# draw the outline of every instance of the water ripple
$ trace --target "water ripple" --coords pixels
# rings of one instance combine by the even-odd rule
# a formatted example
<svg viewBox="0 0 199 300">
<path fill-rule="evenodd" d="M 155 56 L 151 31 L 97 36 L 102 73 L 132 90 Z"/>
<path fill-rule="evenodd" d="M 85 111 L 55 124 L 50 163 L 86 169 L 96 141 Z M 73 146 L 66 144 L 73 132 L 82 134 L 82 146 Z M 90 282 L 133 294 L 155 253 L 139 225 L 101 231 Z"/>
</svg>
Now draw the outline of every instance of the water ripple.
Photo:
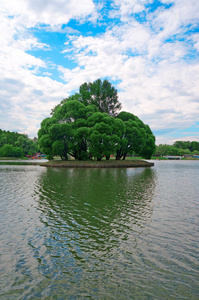
<svg viewBox="0 0 199 300">
<path fill-rule="evenodd" d="M 199 274 L 198 255 L 199 240 L 198 205 L 199 194 L 195 187 L 198 169 L 190 167 L 190 174 L 196 179 L 188 180 L 187 169 L 180 167 L 180 174 L 178 182 L 175 175 L 179 167 L 161 163 L 155 169 L 105 169 L 70 169 L 47 169 L 36 166 L 1 166 L 0 179 L 0 207 L 2 227 L 1 232 L 2 241 L 1 252 L 1 290 L 0 295 L 2 299 L 87 299 L 197 299 L 199 286 L 197 279 Z"/>
</svg>

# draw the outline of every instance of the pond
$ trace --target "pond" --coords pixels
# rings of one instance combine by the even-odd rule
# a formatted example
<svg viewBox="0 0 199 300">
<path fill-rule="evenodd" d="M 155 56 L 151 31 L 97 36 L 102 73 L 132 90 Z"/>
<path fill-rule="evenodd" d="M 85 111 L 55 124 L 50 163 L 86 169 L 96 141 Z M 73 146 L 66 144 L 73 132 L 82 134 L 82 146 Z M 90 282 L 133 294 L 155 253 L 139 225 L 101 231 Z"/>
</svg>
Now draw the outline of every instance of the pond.
<svg viewBox="0 0 199 300">
<path fill-rule="evenodd" d="M 0 299 L 198 299 L 199 285 L 199 161 L 155 161 L 155 166 L 151 168 L 89 169 L 78 169 L 48 168 L 37 165 L 0 165 L 0 216 L 1 224 L 0 265 Z"/>
</svg>

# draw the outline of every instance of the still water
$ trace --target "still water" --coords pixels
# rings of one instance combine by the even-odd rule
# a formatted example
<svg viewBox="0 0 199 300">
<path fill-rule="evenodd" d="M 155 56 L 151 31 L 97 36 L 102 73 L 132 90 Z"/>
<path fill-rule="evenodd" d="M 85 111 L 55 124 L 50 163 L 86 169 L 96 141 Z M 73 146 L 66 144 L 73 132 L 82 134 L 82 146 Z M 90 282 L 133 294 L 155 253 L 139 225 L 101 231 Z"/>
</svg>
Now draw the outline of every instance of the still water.
<svg viewBox="0 0 199 300">
<path fill-rule="evenodd" d="M 65 169 L 41 167 L 37 165 L 29 166 L 0 165 L 0 220 L 1 224 L 0 263 L 0 299 L 187 299 L 199 299 L 199 161 L 155 161 L 155 166 L 151 168 L 107 169 Z"/>
</svg>

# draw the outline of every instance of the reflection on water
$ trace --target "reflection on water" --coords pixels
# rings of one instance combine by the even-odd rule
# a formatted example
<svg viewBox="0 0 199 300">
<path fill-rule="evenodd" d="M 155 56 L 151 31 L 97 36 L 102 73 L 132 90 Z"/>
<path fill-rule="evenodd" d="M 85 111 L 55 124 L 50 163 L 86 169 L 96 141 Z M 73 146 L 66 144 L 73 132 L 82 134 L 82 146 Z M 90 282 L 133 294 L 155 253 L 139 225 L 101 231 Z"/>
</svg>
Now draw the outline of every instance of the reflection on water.
<svg viewBox="0 0 199 300">
<path fill-rule="evenodd" d="M 100 246 L 104 243 L 107 247 L 107 241 L 113 237 L 119 242 L 125 235 L 126 231 L 134 231 L 139 234 L 145 222 L 149 220 L 152 212 L 151 201 L 155 183 L 152 169 L 136 170 L 130 170 L 120 169 L 122 170 L 96 169 L 92 170 L 88 169 L 73 169 L 69 170 L 57 169 L 48 169 L 46 174 L 42 174 L 40 181 L 42 188 L 37 197 L 39 208 L 45 213 L 45 217 L 52 222 L 58 222 L 70 231 L 74 231 L 83 237 L 89 236 L 89 240 L 92 236 L 94 242 L 101 238 Z M 42 218 L 41 214 L 41 221 L 45 222 Z M 90 247 L 93 247 L 91 242 Z"/>
<path fill-rule="evenodd" d="M 174 299 L 178 298 L 196 299 L 197 295 L 198 284 L 196 279 L 198 274 L 197 251 L 199 244 L 197 237 L 196 211 L 195 207 L 198 203 L 193 193 L 190 202 L 195 211 L 187 213 L 188 218 L 194 218 L 190 224 L 190 219 L 185 220 L 180 217 L 179 210 L 184 219 L 183 211 L 187 199 L 180 192 L 180 199 L 176 197 L 178 189 L 173 183 L 176 175 L 176 167 L 161 163 L 154 168 L 124 169 L 58 169 L 35 166 L 0 166 L 0 208 L 2 228 L 1 265 L 1 287 L 0 298 L 5 299 L 88 299 Z M 182 167 L 180 188 L 183 194 L 184 178 Z M 190 236 L 190 228 L 193 232 Z"/>
<path fill-rule="evenodd" d="M 130 269 L 133 263 L 131 254 L 138 242 L 139 235 L 142 233 L 145 223 L 149 221 L 152 213 L 152 207 L 151 202 L 154 183 L 153 171 L 150 169 L 129 170 L 123 169 L 71 169 L 67 170 L 59 169 L 48 169 L 46 173 L 41 176 L 40 183 L 42 187 L 36 197 L 39 204 L 38 209 L 42 212 L 40 216 L 40 222 L 50 227 L 48 232 L 50 236 L 42 243 L 46 246 L 46 250 L 50 255 L 49 259 L 54 261 L 53 270 L 46 269 L 46 263 L 40 266 L 41 270 L 47 272 L 54 278 L 55 274 L 55 269 L 62 273 L 61 280 L 67 276 L 67 285 L 72 289 L 71 294 L 74 294 L 74 286 L 80 294 L 90 290 L 91 295 L 97 292 L 106 295 L 104 288 L 117 289 L 118 280 L 121 282 L 120 278 L 129 263 Z M 30 243 L 34 247 L 34 238 Z M 103 286 L 99 290 L 99 282 Z M 47 266 L 52 265 L 48 261 Z"/>
</svg>

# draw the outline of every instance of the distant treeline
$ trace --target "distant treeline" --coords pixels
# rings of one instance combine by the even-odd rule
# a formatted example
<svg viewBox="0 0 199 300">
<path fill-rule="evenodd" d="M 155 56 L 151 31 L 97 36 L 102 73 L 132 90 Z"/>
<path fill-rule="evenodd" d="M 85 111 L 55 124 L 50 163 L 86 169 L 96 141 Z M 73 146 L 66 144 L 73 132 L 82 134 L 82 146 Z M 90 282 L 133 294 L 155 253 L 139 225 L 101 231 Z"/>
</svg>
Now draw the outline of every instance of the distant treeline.
<svg viewBox="0 0 199 300">
<path fill-rule="evenodd" d="M 189 142 L 191 141 L 176 141 L 173 145 L 161 144 L 157 146 L 156 147 L 156 151 L 155 155 L 158 156 L 174 155 L 175 156 L 194 155 L 199 155 L 199 142 L 195 141 Z"/>
<path fill-rule="evenodd" d="M 0 157 L 21 157 L 29 155 L 34 155 L 38 150 L 37 140 L 35 137 L 33 140 L 29 138 L 26 134 L 21 134 L 16 132 L 12 132 L 3 130 L 0 129 Z"/>
</svg>

